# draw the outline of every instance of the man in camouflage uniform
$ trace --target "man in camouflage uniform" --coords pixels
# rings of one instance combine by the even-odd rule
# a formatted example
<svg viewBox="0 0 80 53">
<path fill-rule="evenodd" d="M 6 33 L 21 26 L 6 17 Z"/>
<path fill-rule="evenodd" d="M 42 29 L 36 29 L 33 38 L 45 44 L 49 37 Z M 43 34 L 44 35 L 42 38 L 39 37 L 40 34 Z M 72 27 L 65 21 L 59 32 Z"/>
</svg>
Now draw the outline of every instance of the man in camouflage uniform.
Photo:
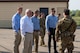
<svg viewBox="0 0 80 53">
<path fill-rule="evenodd" d="M 45 47 L 46 46 L 44 41 L 45 33 L 45 14 L 42 12 L 41 11 L 40 18 L 40 38 L 41 36 L 40 46 L 44 46 Z"/>
<path fill-rule="evenodd" d="M 65 9 L 63 15 L 65 17 L 60 20 L 59 21 L 56 28 L 56 41 L 62 40 L 61 41 L 60 48 L 59 49 L 59 53 L 64 53 L 64 52 L 67 47 L 68 53 L 72 53 L 72 52 L 74 48 L 73 41 L 74 41 L 74 37 L 75 37 L 74 33 L 76 29 L 76 22 L 69 16 L 70 12 L 69 14 L 70 11 L 67 9 Z"/>
</svg>

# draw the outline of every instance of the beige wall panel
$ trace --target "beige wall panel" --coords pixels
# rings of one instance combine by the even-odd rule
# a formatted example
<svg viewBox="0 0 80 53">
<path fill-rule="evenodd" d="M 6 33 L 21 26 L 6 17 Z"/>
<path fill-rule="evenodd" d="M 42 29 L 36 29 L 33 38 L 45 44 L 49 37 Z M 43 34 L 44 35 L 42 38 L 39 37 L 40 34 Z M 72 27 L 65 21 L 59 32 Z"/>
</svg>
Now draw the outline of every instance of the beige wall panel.
<svg viewBox="0 0 80 53">
<path fill-rule="evenodd" d="M 0 2 L 0 27 L 5 27 L 8 26 L 11 27 L 11 21 L 8 21 L 8 20 L 11 20 L 13 15 L 16 12 L 17 7 L 22 6 L 23 7 L 23 13 L 22 13 L 22 17 L 23 16 L 26 9 L 28 8 L 31 9 L 32 11 L 35 11 L 36 9 L 39 9 L 40 7 L 46 7 L 49 8 L 49 12 L 50 12 L 50 10 L 53 7 L 56 8 L 57 11 L 57 7 L 67 7 L 67 3 L 66 2 Z M 1 20 L 3 20 L 1 21 Z M 8 21 L 8 22 L 7 21 Z M 2 22 L 2 23 L 1 22 Z M 9 23 L 10 22 L 10 23 Z"/>
<path fill-rule="evenodd" d="M 66 7 L 57 7 L 57 14 L 61 13 L 59 14 L 61 14 L 60 19 L 63 18 L 63 12 L 65 8 L 66 10 Z"/>
<path fill-rule="evenodd" d="M 50 11 L 50 9 L 54 7 L 54 9 L 55 7 L 57 11 L 57 7 L 67 7 L 67 3 L 65 2 L 39 2 L 35 3 L 35 2 L 30 3 L 32 2 L 25 3 L 27 2 L 21 4 L 23 4 L 23 7 L 27 8 L 31 8 L 33 11 L 41 7 L 45 7 L 49 8 L 49 13 Z"/>
<path fill-rule="evenodd" d="M 11 20 L 0 20 L 0 28 L 5 28 L 6 27 L 7 28 L 11 28 Z"/>
</svg>

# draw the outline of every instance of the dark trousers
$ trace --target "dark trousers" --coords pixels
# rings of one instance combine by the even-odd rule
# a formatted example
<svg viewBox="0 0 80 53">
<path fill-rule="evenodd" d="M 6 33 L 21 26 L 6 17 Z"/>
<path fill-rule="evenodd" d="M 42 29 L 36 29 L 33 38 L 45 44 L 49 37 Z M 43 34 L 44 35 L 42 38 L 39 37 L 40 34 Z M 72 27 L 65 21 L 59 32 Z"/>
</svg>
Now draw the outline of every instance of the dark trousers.
<svg viewBox="0 0 80 53">
<path fill-rule="evenodd" d="M 57 49 L 56 51 L 56 46 L 55 35 L 55 28 L 49 28 L 50 34 L 48 36 L 48 47 L 49 53 L 51 53 L 50 49 L 51 51 L 51 36 L 53 36 L 52 39 L 53 37 L 54 49 L 54 53 L 56 53 Z"/>
</svg>

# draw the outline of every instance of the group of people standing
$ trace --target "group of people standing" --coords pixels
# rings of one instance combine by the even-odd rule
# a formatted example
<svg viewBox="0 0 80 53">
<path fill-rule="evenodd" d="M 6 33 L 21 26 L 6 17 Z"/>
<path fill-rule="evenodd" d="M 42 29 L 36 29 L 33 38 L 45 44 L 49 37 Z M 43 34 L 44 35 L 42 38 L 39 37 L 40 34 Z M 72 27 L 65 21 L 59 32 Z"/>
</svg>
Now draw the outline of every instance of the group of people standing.
<svg viewBox="0 0 80 53">
<path fill-rule="evenodd" d="M 33 14 L 32 10 L 28 9 L 26 9 L 25 14 L 22 18 L 21 16 L 21 12 L 22 14 L 23 9 L 24 8 L 20 7 L 17 9 L 17 13 L 13 15 L 12 20 L 12 27 L 15 33 L 15 37 L 14 46 L 14 53 L 19 53 L 19 46 L 21 42 L 22 37 L 24 37 L 24 46 L 23 53 L 32 53 L 32 45 L 36 46 L 35 47 L 35 52 L 38 53 L 38 48 L 39 36 L 39 34 L 41 38 L 40 45 L 41 46 L 46 46 L 44 41 L 45 31 L 45 15 L 42 11 L 41 14 L 39 10 L 36 10 Z M 38 16 L 40 16 L 40 20 L 39 17 Z"/>
<path fill-rule="evenodd" d="M 48 15 L 46 17 L 44 13 L 39 11 L 40 10 L 36 10 L 33 14 L 32 10 L 28 9 L 25 10 L 25 14 L 22 18 L 21 16 L 21 12 L 22 14 L 23 9 L 24 8 L 20 7 L 17 9 L 17 13 L 13 15 L 12 20 L 12 27 L 15 33 L 14 49 L 14 53 L 19 53 L 19 46 L 21 42 L 22 36 L 24 37 L 24 46 L 23 53 L 32 53 L 32 47 L 34 44 L 35 52 L 36 53 L 38 53 L 38 48 L 39 36 L 39 34 L 41 38 L 40 42 L 40 46 L 46 46 L 45 43 L 44 39 L 45 35 L 45 31 L 47 31 L 48 37 L 48 50 L 49 52 L 47 53 L 51 53 L 51 39 L 53 36 L 54 49 L 54 53 L 58 53 L 56 46 L 56 42 L 58 42 L 58 40 L 62 40 L 60 41 L 62 42 L 60 46 L 61 46 L 60 51 L 59 49 L 59 53 L 64 53 L 65 48 L 69 49 L 68 50 L 68 53 L 72 53 L 73 47 L 72 49 L 73 45 L 73 40 L 70 38 L 67 39 L 69 39 L 68 43 L 67 41 L 65 45 L 64 42 L 68 40 L 63 41 L 64 39 L 65 38 L 61 36 L 64 35 L 64 32 L 66 32 L 65 34 L 69 35 L 68 36 L 68 38 L 70 34 L 70 37 L 73 37 L 74 33 L 76 29 L 76 25 L 75 21 L 71 18 L 69 14 L 69 10 L 68 9 L 64 10 L 64 18 L 60 20 L 59 21 L 57 16 L 55 16 L 55 11 L 56 13 L 55 8 L 53 8 L 51 9 L 51 13 Z M 70 24 L 71 22 L 71 26 Z M 66 29 L 67 28 L 69 29 Z"/>
</svg>

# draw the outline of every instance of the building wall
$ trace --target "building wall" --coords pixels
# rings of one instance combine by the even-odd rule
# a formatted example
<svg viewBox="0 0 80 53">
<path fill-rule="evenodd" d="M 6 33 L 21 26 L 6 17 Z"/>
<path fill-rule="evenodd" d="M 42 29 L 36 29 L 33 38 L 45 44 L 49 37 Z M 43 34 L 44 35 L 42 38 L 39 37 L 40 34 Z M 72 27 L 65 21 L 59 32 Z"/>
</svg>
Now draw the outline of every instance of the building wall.
<svg viewBox="0 0 80 53">
<path fill-rule="evenodd" d="M 56 14 L 59 13 L 63 14 L 62 13 L 64 8 L 67 8 L 67 2 L 0 2 L 0 27 L 11 27 L 11 20 L 14 13 L 16 13 L 16 11 L 17 7 L 22 6 L 23 7 L 23 11 L 22 16 L 23 16 L 26 9 L 28 8 L 32 10 L 33 12 L 37 9 L 42 8 L 49 8 L 49 13 L 50 11 L 50 9 L 54 7 L 56 10 Z"/>
</svg>

